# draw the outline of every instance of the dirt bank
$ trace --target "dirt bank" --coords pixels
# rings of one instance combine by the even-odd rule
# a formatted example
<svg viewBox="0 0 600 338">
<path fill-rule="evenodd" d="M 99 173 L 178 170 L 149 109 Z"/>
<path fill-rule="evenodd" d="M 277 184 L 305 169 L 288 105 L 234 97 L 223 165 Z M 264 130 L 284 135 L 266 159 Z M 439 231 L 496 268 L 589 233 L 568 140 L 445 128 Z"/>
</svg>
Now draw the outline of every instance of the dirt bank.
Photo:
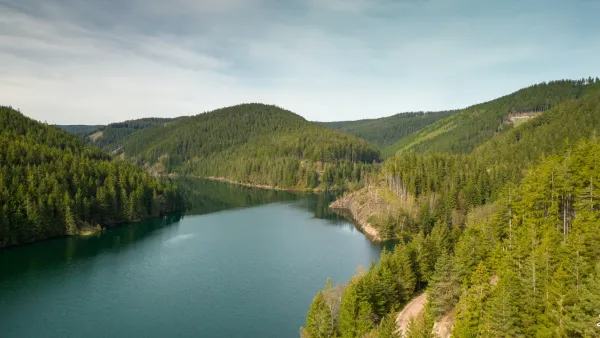
<svg viewBox="0 0 600 338">
<path fill-rule="evenodd" d="M 454 324 L 455 309 L 452 309 L 438 321 L 434 323 L 433 329 L 433 333 L 437 335 L 438 337 L 443 338 L 447 338 L 451 337 L 451 335 Z"/>
<path fill-rule="evenodd" d="M 415 318 L 421 314 L 427 299 L 427 293 L 423 293 L 409 302 L 399 314 L 396 318 L 396 321 L 398 329 L 402 334 L 402 338 L 403 337 L 409 322 L 411 318 Z"/>
<path fill-rule="evenodd" d="M 365 187 L 355 192 L 347 194 L 330 204 L 330 209 L 339 214 L 354 221 L 359 229 L 367 235 L 372 241 L 382 241 L 382 239 L 379 232 L 368 220 L 370 216 L 378 214 L 383 205 L 385 204 L 378 195 L 378 191 L 376 187 Z"/>
</svg>

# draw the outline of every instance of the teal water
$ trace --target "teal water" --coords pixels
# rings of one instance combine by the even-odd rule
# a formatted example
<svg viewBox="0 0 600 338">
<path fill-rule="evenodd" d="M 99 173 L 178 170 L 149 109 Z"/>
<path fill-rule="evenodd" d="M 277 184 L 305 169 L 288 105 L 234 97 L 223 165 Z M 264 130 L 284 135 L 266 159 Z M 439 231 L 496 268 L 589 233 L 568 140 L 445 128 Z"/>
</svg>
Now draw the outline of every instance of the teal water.
<svg viewBox="0 0 600 338">
<path fill-rule="evenodd" d="M 302 195 L 237 187 L 228 184 L 190 180 L 183 182 L 190 211 L 185 215 L 121 226 L 89 238 L 63 238 L 11 249 L 0 252 L 0 337 L 297 337 L 313 297 L 330 276 L 334 282 L 346 282 L 359 265 L 367 266 L 378 257 L 383 245 L 370 243 L 353 225 L 328 211 L 327 206 L 332 197 L 327 195 Z"/>
</svg>

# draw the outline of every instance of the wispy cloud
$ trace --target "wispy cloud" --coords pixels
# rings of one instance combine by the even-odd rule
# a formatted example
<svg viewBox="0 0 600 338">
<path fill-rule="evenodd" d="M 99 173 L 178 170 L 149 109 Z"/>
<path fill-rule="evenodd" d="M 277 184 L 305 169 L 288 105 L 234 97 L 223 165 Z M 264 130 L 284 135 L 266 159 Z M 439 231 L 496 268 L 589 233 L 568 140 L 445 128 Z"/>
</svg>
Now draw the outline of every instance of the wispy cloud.
<svg viewBox="0 0 600 338">
<path fill-rule="evenodd" d="M 541 8 L 539 0 L 474 3 L 466 0 L 344 1 L 296 0 L 284 3 L 271 0 L 174 1 L 144 0 L 110 0 L 99 2 L 84 2 L 73 0 L 0 0 L 0 103 L 18 107 L 27 115 L 53 123 L 101 123 L 147 116 L 176 116 L 195 113 L 247 101 L 279 104 L 310 119 L 327 120 L 376 117 L 411 110 L 430 110 L 456 108 L 495 97 L 538 81 L 591 75 L 598 70 L 599 37 L 591 33 L 600 31 L 600 25 L 591 14 L 600 11 L 600 5 L 590 1 L 545 1 Z"/>
</svg>

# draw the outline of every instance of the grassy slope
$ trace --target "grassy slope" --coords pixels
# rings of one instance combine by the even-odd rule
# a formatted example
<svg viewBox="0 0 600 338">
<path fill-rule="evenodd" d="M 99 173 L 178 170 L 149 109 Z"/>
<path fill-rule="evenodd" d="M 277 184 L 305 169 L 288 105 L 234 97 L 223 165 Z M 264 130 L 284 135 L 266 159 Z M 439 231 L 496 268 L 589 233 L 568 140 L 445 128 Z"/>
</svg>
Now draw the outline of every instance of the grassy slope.
<svg viewBox="0 0 600 338">
<path fill-rule="evenodd" d="M 506 123 L 511 113 L 521 111 L 544 110 L 557 104 L 568 100 L 582 97 L 588 92 L 600 90 L 600 83 L 586 84 L 574 81 L 556 81 L 534 85 L 498 99 L 466 108 L 448 117 L 438 121 L 430 125 L 382 150 L 383 155 L 388 157 L 399 151 L 413 150 L 419 152 L 431 152 L 469 153 L 483 143 L 498 134 L 510 129 L 510 125 Z"/>
<path fill-rule="evenodd" d="M 375 119 L 368 119 L 352 121 L 318 122 L 319 124 L 328 128 L 340 131 L 366 140 L 373 143 L 382 148 L 389 146 L 400 139 L 409 135 L 433 123 L 454 113 L 456 111 L 442 111 L 440 112 L 427 112 L 405 113 L 397 114 L 392 116 Z"/>
</svg>

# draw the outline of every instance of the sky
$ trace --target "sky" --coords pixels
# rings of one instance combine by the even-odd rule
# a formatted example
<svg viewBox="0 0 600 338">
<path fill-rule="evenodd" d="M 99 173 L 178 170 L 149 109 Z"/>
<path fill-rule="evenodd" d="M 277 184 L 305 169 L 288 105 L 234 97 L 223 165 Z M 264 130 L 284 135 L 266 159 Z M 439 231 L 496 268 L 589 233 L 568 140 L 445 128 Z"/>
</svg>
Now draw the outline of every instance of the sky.
<svg viewBox="0 0 600 338">
<path fill-rule="evenodd" d="M 600 1 L 592 0 L 174 0 L 0 0 L 0 104 L 17 108 L 27 116 L 53 124 L 101 124 L 145 117 L 171 117 L 196 114 L 222 107 L 248 102 L 275 104 L 312 120 L 327 121 L 383 117 L 402 112 L 455 109 L 490 100 L 535 83 L 560 79 L 600 76 Z"/>
</svg>

